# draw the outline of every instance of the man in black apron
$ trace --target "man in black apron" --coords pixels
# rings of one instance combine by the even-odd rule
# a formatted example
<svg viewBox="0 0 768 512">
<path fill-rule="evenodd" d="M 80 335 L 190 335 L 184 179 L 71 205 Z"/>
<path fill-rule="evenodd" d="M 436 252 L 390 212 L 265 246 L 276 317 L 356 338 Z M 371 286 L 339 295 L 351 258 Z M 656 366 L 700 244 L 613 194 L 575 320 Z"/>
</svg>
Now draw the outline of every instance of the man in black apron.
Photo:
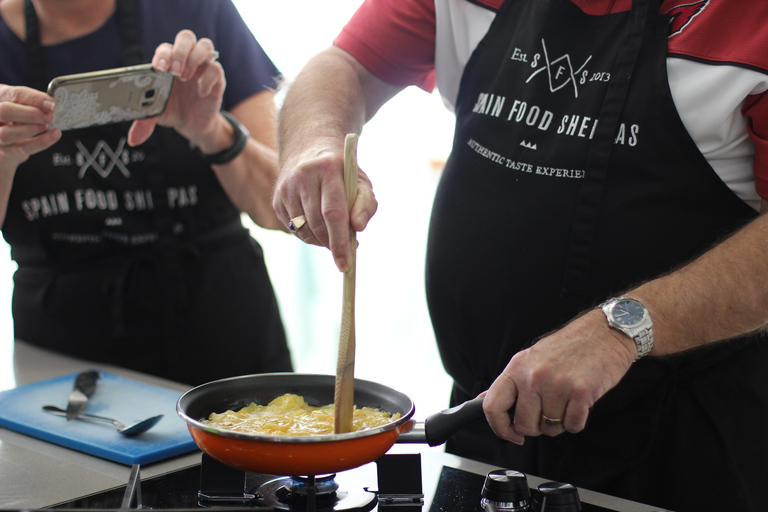
<svg viewBox="0 0 768 512">
<path fill-rule="evenodd" d="M 762 432 L 768 424 L 768 359 L 761 333 L 747 334 L 763 325 L 766 307 L 744 304 L 743 317 L 727 311 L 735 297 L 757 297 L 766 304 L 758 279 L 768 273 L 762 264 L 764 219 L 752 222 L 758 214 L 733 194 L 713 170 L 683 126 L 670 95 L 665 62 L 669 23 L 654 0 L 633 0 L 631 10 L 602 16 L 587 15 L 569 0 L 507 0 L 465 67 L 456 104 L 457 121 L 453 149 L 436 195 L 430 227 L 426 273 L 429 308 L 446 370 L 455 380 L 452 405 L 490 389 L 484 407 L 496 434 L 520 445 L 496 437 L 488 424 L 478 423 L 452 437 L 446 449 L 460 455 L 675 510 L 766 510 L 768 502 L 758 489 L 768 476 Z M 376 209 L 369 183 L 361 180 L 361 194 L 349 219 L 327 224 L 303 193 L 296 169 L 304 176 L 316 164 L 307 119 L 343 118 L 345 131 L 360 131 L 363 118 L 400 88 L 380 82 L 349 56 L 333 49 L 315 60 L 326 69 L 346 70 L 361 86 L 342 90 L 346 99 L 364 91 L 366 100 L 329 115 L 309 85 L 314 67 L 287 97 L 281 117 L 281 156 L 285 163 L 274 206 L 283 221 L 304 213 L 310 225 L 297 233 L 306 242 L 329 246 L 342 270 L 347 252 L 342 233 L 347 222 L 360 231 Z M 589 68 L 611 79 L 567 82 L 569 94 L 550 94 L 554 76 L 536 72 L 514 51 L 544 45 L 557 55 L 590 55 Z M 620 318 L 634 309 L 639 313 L 637 328 L 609 327 L 608 314 Z M 323 137 L 337 136 L 327 151 L 338 151 L 343 130 L 316 131 Z M 563 111 L 580 118 L 575 126 L 556 126 Z M 718 240 L 748 224 L 748 228 L 714 250 L 707 252 Z M 334 185 L 324 184 L 322 201 L 326 208 L 334 196 Z M 705 252 L 707 256 L 679 272 L 657 279 Z M 595 310 L 604 300 L 627 295 L 632 299 L 610 302 Z M 736 261 L 749 269 L 742 275 Z"/>
</svg>

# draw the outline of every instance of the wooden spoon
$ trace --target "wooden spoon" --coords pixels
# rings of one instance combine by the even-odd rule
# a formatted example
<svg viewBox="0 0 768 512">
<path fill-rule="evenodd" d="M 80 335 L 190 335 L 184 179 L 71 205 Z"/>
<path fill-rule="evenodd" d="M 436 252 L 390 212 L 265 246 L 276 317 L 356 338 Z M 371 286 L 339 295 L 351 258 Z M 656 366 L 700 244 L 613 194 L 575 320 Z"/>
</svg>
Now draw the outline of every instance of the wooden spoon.
<svg viewBox="0 0 768 512">
<path fill-rule="evenodd" d="M 357 247 L 356 234 L 350 225 L 351 258 L 348 269 L 344 272 L 342 314 L 336 374 L 334 402 L 335 414 L 335 433 L 351 432 L 354 403 L 355 327 L 354 319 L 355 291 L 356 247 Z M 358 167 L 356 157 L 358 134 L 347 134 L 344 147 L 344 180 L 346 196 L 350 212 L 357 194 L 357 187 Z"/>
</svg>

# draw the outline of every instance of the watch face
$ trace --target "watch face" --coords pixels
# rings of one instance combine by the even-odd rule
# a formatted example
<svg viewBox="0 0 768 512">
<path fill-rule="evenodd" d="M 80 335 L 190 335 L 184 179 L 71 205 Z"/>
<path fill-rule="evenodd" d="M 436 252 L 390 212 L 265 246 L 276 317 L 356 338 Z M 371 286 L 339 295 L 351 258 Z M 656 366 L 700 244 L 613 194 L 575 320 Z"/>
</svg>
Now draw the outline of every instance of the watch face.
<svg viewBox="0 0 768 512">
<path fill-rule="evenodd" d="M 637 301 L 624 299 L 615 304 L 612 309 L 612 315 L 615 322 L 622 327 L 630 327 L 638 324 L 643 320 L 644 314 L 644 307 Z"/>
</svg>

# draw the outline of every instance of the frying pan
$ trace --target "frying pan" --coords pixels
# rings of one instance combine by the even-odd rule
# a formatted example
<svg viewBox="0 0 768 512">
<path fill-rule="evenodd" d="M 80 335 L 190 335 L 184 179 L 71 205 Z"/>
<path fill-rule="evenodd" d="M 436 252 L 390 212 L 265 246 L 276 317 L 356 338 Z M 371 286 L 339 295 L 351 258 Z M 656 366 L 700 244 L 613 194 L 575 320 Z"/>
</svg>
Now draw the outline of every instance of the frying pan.
<svg viewBox="0 0 768 512">
<path fill-rule="evenodd" d="M 221 413 L 227 410 L 238 410 L 253 402 L 264 405 L 287 392 L 303 396 L 309 405 L 320 406 L 331 404 L 334 400 L 335 376 L 291 373 L 275 373 L 242 376 L 210 382 L 187 391 L 177 402 L 177 413 L 185 421 L 194 440 L 201 450 L 223 464 L 246 471 L 276 475 L 299 476 L 323 475 L 351 469 L 376 460 L 387 452 L 395 442 L 426 443 L 433 447 L 444 443 L 451 434 L 473 421 L 483 418 L 482 397 L 430 416 L 422 424 L 411 420 L 415 410 L 412 400 L 404 394 L 378 383 L 355 378 L 354 404 L 358 407 L 375 407 L 393 414 L 400 413 L 399 418 L 379 427 L 348 433 L 306 436 L 275 436 L 250 434 L 214 428 L 200 422 L 214 412 Z"/>
</svg>

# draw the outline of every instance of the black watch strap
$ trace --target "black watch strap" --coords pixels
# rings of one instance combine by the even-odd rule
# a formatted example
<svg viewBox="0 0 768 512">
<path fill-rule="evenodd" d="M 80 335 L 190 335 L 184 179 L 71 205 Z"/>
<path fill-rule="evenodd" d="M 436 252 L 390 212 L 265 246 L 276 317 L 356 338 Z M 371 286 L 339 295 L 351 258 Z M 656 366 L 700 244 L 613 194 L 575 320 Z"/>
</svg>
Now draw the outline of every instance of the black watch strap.
<svg viewBox="0 0 768 512">
<path fill-rule="evenodd" d="M 205 161 L 210 164 L 219 165 L 227 164 L 236 158 L 244 149 L 247 143 L 249 136 L 248 130 L 231 114 L 225 111 L 221 111 L 222 116 L 232 125 L 234 132 L 235 139 L 232 146 L 219 152 L 211 154 L 203 154 L 196 146 L 192 146 L 193 151 Z"/>
</svg>

